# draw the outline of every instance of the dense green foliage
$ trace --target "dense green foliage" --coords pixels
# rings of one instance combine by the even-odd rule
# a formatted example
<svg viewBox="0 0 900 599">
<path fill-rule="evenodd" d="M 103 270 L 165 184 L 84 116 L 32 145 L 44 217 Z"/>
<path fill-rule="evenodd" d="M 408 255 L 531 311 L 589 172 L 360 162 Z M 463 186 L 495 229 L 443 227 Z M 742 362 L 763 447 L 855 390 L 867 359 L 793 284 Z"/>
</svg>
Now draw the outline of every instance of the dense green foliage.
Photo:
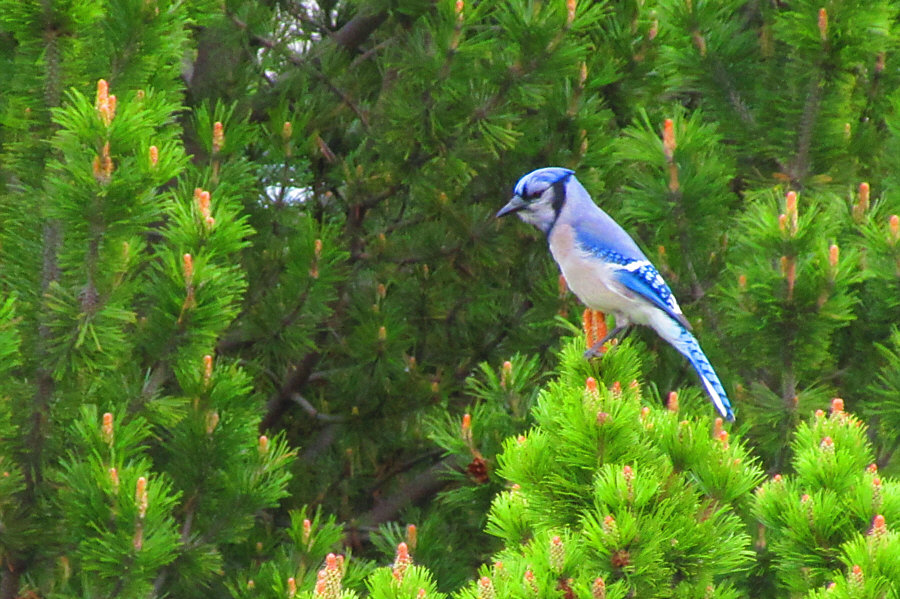
<svg viewBox="0 0 900 599">
<path fill-rule="evenodd" d="M 373 0 L 176 2 L 169 0 L 0 0 L 0 484 L 0 597 L 304 596 L 611 597 L 900 596 L 899 493 L 892 456 L 900 443 L 900 97 L 900 1 L 884 0 L 773 3 L 742 0 L 458 1 Z M 672 287 L 733 400 L 738 422 L 724 432 L 682 358 L 648 331 L 637 331 L 597 361 L 582 360 L 581 311 L 531 227 L 492 218 L 519 175 L 546 164 L 573 168 L 596 200 L 636 237 Z"/>
</svg>

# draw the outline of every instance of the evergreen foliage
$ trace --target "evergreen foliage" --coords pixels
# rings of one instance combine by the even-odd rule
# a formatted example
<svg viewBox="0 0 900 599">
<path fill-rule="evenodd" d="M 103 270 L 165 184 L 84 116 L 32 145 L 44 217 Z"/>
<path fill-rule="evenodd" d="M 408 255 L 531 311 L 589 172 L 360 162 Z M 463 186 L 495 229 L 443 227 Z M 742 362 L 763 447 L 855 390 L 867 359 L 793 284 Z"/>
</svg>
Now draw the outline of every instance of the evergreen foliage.
<svg viewBox="0 0 900 599">
<path fill-rule="evenodd" d="M 564 587 L 589 589 L 599 575 L 611 596 L 736 596 L 731 588 L 751 564 L 750 540 L 739 515 L 746 512 L 748 494 L 761 478 L 761 471 L 741 445 L 729 441 L 718 420 L 715 439 L 708 419 L 682 419 L 676 394 L 669 399 L 670 410 L 650 409 L 641 404 L 642 389 L 631 376 L 639 371 L 639 348 L 627 343 L 606 354 L 595 372 L 601 379 L 588 378 L 586 388 L 579 388 L 578 379 L 584 372 L 583 343 L 564 347 L 560 378 L 548 386 L 535 408 L 536 428 L 516 440 L 510 439 L 499 458 L 500 474 L 513 483 L 513 490 L 497 497 L 491 513 L 488 531 L 501 537 L 508 548 L 497 555 L 505 567 L 516 560 L 531 564 L 542 596 Z M 495 579 L 503 577 L 495 565 Z"/>
<path fill-rule="evenodd" d="M 896 450 L 900 444 L 900 80 L 897 0 L 764 3 L 741 0 L 511 0 L 503 2 L 372 0 L 176 2 L 171 0 L 0 0 L 0 445 L 0 597 L 479 597 L 894 597 L 900 595 Z M 582 311 L 530 228 L 491 219 L 519 175 L 548 164 L 574 168 L 594 198 L 635 236 L 670 284 L 734 402 L 738 423 L 724 431 L 682 358 L 648 331 L 638 331 L 586 362 L 579 322 L 594 339 L 606 322 Z"/>
<path fill-rule="evenodd" d="M 879 597 L 897 595 L 900 578 L 895 559 L 898 546 L 896 535 L 885 523 L 897 519 L 900 499 L 896 480 L 882 480 L 872 459 L 872 450 L 860 420 L 843 411 L 843 401 L 835 399 L 829 416 L 818 409 L 812 422 L 799 424 L 792 445 L 794 475 L 777 475 L 758 489 L 753 510 L 766 530 L 766 550 L 773 553 L 778 585 L 796 596 Z"/>
</svg>

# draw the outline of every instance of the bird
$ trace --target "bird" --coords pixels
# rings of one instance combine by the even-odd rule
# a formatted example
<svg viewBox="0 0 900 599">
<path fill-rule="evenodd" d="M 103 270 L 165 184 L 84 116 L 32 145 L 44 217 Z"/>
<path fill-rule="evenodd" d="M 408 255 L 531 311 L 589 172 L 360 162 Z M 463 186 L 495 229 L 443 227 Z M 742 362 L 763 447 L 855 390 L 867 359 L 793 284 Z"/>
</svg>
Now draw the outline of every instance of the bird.
<svg viewBox="0 0 900 599">
<path fill-rule="evenodd" d="M 587 358 L 599 355 L 605 342 L 636 324 L 648 326 L 686 358 L 696 371 L 704 388 L 718 412 L 728 421 L 734 420 L 731 404 L 720 380 L 694 335 L 688 322 L 671 290 L 657 270 L 626 231 L 593 201 L 572 170 L 559 167 L 544 167 L 525 174 L 515 185 L 512 199 L 495 214 L 497 218 L 515 214 L 544 233 L 551 253 L 571 290 L 589 308 L 615 316 L 616 326 L 609 334 L 584 353 Z"/>
</svg>

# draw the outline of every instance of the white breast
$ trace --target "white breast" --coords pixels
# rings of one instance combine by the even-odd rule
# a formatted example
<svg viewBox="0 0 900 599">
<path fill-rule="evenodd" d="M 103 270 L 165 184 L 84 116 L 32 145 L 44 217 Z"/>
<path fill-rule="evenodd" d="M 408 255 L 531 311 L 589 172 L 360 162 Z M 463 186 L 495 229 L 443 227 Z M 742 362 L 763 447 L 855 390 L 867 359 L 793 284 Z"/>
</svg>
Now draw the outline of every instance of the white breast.
<svg viewBox="0 0 900 599">
<path fill-rule="evenodd" d="M 574 232 L 570 225 L 558 223 L 551 232 L 549 239 L 550 250 L 566 279 L 568 286 L 583 303 L 590 308 L 615 315 L 618 322 L 625 318 L 637 324 L 646 324 L 652 310 L 644 310 L 646 302 L 641 301 L 636 295 L 615 280 L 612 268 L 600 260 L 586 253 L 576 246 Z"/>
</svg>

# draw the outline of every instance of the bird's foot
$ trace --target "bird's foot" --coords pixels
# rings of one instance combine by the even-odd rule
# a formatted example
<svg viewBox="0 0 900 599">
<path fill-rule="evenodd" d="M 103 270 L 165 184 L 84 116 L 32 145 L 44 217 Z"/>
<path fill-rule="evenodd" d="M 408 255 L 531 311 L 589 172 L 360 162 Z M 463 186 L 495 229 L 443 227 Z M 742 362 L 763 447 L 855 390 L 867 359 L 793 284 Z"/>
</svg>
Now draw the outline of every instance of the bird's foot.
<svg viewBox="0 0 900 599">
<path fill-rule="evenodd" d="M 594 344 L 591 348 L 590 348 L 585 351 L 583 355 L 585 359 L 590 359 L 603 356 L 611 347 L 617 344 L 617 339 L 604 339 Z"/>
</svg>

